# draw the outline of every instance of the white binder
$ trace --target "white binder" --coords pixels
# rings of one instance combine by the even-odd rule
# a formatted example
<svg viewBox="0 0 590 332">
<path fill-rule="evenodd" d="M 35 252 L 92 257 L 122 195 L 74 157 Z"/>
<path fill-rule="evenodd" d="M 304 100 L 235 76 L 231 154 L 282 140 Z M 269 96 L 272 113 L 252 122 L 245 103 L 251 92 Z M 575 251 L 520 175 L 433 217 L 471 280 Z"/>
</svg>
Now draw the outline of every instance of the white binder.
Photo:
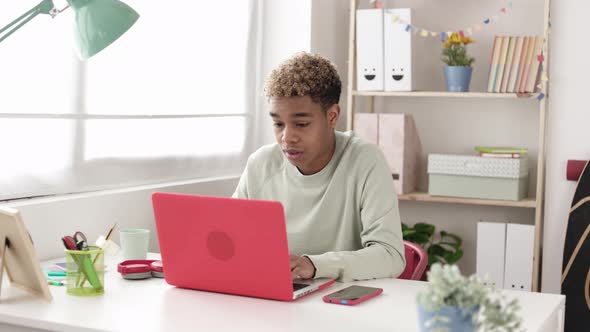
<svg viewBox="0 0 590 332">
<path fill-rule="evenodd" d="M 357 90 L 362 91 L 384 91 L 383 68 L 383 9 L 362 9 L 356 11 L 356 19 L 357 23 L 356 28 L 357 77 Z"/>
<path fill-rule="evenodd" d="M 534 226 L 530 225 L 514 224 L 507 224 L 506 241 L 505 269 L 504 280 L 504 288 L 507 289 L 530 291 L 532 286 L 534 231 Z"/>
<path fill-rule="evenodd" d="M 476 274 L 485 280 L 485 284 L 491 286 L 498 288 L 503 288 L 504 275 L 505 253 L 506 227 L 506 223 L 479 222 L 477 226 L 477 238 L 476 261 Z"/>
<path fill-rule="evenodd" d="M 412 33 L 406 31 L 406 24 L 411 24 L 411 8 L 403 8 L 401 9 L 386 9 L 384 13 L 384 63 L 385 69 L 384 73 L 385 87 L 385 91 L 412 91 L 413 87 L 412 72 L 413 72 L 412 61 Z M 404 24 L 400 23 L 401 20 Z"/>
</svg>

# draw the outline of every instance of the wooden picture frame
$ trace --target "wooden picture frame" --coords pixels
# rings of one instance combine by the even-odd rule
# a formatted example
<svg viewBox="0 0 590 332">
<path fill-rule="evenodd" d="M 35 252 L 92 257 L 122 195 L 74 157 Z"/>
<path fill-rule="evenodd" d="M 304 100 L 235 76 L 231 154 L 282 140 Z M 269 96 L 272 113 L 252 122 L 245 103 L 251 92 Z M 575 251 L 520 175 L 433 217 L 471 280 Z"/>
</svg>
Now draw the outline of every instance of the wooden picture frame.
<svg viewBox="0 0 590 332">
<path fill-rule="evenodd" d="M 48 301 L 52 301 L 52 296 L 50 290 L 33 246 L 32 240 L 23 222 L 18 210 L 12 208 L 0 207 L 0 295 L 2 289 L 3 271 L 6 270 L 10 284 Z"/>
</svg>

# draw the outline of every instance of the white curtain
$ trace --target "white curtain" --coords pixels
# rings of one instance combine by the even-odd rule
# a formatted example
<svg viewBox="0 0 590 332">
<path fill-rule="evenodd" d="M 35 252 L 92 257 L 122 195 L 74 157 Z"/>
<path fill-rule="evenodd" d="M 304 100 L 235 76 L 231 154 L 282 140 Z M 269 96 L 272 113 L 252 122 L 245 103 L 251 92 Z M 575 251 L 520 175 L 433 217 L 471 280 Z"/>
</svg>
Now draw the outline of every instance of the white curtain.
<svg viewBox="0 0 590 332">
<path fill-rule="evenodd" d="M 140 19 L 127 33 L 107 49 L 83 64 L 75 58 L 71 38 L 72 10 L 67 10 L 54 19 L 39 16 L 0 44 L 0 137 L 0 200 L 95 190 L 178 180 L 239 174 L 242 170 L 248 155 L 260 144 L 259 130 L 262 77 L 262 4 L 257 0 L 213 2 L 173 0 L 162 2 L 127 0 L 128 4 L 140 13 Z M 35 1 L 6 2 L 0 14 L 0 25 L 4 25 L 35 5 Z"/>
</svg>

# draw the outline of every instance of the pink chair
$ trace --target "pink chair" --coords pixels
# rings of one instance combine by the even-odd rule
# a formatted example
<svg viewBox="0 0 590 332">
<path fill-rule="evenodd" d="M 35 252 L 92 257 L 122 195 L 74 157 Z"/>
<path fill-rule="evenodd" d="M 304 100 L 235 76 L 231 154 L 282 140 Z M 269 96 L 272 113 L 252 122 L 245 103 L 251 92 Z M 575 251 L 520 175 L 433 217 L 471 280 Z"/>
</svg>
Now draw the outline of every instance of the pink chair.
<svg viewBox="0 0 590 332">
<path fill-rule="evenodd" d="M 428 262 L 428 258 L 427 254 L 423 248 L 417 244 L 404 240 L 405 255 L 406 261 L 406 265 L 405 269 L 402 274 L 398 277 L 399 279 L 416 280 L 421 280 L 427 266 Z"/>
</svg>

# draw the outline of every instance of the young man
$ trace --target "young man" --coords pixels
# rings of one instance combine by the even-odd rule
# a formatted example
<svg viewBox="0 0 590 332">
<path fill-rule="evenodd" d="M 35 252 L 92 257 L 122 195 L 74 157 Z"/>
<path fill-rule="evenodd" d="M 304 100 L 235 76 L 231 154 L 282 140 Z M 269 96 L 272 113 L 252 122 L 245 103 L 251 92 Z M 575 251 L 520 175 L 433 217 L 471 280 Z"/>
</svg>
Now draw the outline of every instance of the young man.
<svg viewBox="0 0 590 332">
<path fill-rule="evenodd" d="M 265 91 L 270 103 L 270 112 L 277 143 L 263 147 L 251 155 L 233 197 L 279 201 L 284 205 L 293 278 L 308 278 L 330 277 L 345 281 L 397 276 L 403 272 L 405 262 L 397 198 L 391 173 L 380 148 L 357 137 L 351 132 L 343 133 L 335 131 L 340 112 L 339 101 L 341 90 L 341 81 L 335 68 L 329 61 L 317 55 L 299 53 L 273 70 L 267 81 Z"/>
</svg>

